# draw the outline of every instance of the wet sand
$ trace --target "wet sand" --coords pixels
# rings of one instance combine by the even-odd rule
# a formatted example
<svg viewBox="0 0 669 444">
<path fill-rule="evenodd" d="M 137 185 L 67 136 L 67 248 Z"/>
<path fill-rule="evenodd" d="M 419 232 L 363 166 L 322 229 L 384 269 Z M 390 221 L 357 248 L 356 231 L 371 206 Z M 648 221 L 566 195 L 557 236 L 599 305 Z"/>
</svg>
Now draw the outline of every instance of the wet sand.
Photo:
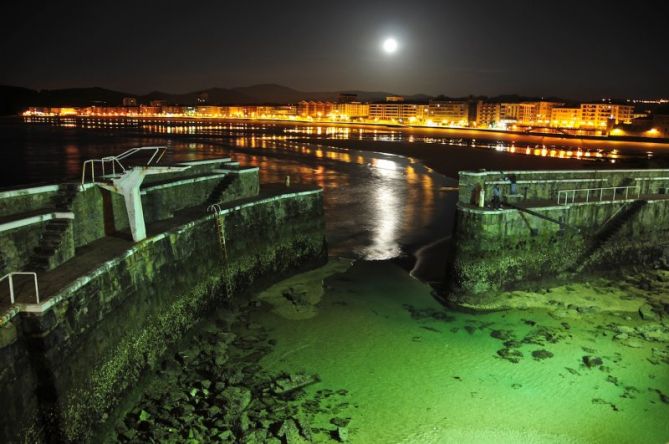
<svg viewBox="0 0 669 444">
<path fill-rule="evenodd" d="M 433 143 L 354 140 L 329 140 L 322 143 L 331 146 L 368 151 L 374 151 L 414 158 L 421 161 L 434 170 L 448 177 L 457 178 L 459 171 L 485 169 L 493 171 L 500 170 L 549 170 L 562 169 L 567 170 L 576 169 L 645 168 L 661 168 L 669 166 L 669 162 L 663 158 L 658 158 L 654 160 L 636 159 L 615 163 L 605 161 L 566 159 L 519 154 L 515 154 L 487 149 L 478 149 L 453 145 L 445 145 Z"/>
<path fill-rule="evenodd" d="M 325 281 L 326 289 L 315 316 L 297 321 L 269 312 L 257 312 L 252 318 L 267 328 L 278 345 L 262 363 L 270 371 L 284 369 L 319 373 L 323 381 L 306 392 L 329 386 L 344 387 L 349 392 L 351 442 L 369 443 L 514 442 L 665 442 L 669 437 L 669 398 L 669 321 L 640 319 L 638 309 L 653 292 L 604 280 L 584 286 L 552 288 L 553 296 L 525 293 L 526 301 L 540 300 L 517 310 L 476 315 L 450 312 L 435 302 L 429 287 L 408 277 L 403 271 L 387 263 L 358 262 L 346 272 L 334 275 Z M 601 358 L 601 364 L 586 364 L 585 357 Z M 667 288 L 663 282 L 655 281 L 655 293 Z M 328 423 L 329 417 L 316 418 L 314 423 Z M 612 294 L 621 304 L 610 304 Z M 620 336 L 620 330 L 634 332 Z M 541 302 L 554 299 L 554 305 Z"/>
</svg>

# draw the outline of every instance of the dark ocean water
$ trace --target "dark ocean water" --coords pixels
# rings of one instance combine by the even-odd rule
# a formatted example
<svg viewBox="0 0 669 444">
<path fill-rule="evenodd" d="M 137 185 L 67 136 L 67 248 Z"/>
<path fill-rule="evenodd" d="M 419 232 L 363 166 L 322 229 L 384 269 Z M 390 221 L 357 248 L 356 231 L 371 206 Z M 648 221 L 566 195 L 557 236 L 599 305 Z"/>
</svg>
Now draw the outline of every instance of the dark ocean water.
<svg viewBox="0 0 669 444">
<path fill-rule="evenodd" d="M 451 230 L 456 193 L 443 191 L 443 187 L 455 185 L 455 180 L 446 178 L 413 159 L 404 157 L 328 146 L 326 140 L 315 138 L 311 141 L 299 141 L 269 133 L 262 127 L 229 128 L 213 133 L 195 126 L 191 135 L 171 134 L 166 127 L 141 130 L 131 127 L 96 128 L 27 124 L 19 120 L 7 120 L 0 123 L 0 188 L 79 180 L 83 160 L 119 153 L 136 146 L 168 145 L 169 149 L 161 163 L 166 163 L 228 156 L 244 165 L 259 166 L 262 183 L 282 182 L 290 175 L 292 183 L 306 183 L 318 185 L 324 189 L 327 233 L 331 254 L 373 260 L 387 259 L 414 252 L 421 246 L 448 235 Z"/>
</svg>

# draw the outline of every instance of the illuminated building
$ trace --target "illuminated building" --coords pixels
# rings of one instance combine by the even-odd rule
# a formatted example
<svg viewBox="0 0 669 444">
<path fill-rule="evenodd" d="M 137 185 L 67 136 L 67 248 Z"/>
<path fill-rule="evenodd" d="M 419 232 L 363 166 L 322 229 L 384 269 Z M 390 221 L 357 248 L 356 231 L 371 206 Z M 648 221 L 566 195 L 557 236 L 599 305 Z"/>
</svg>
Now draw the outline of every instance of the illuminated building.
<svg viewBox="0 0 669 444">
<path fill-rule="evenodd" d="M 563 106 L 565 103 L 552 102 L 544 101 L 535 102 L 534 113 L 535 111 L 534 120 L 535 123 L 548 124 L 550 123 L 552 116 L 552 110 L 557 107 Z"/>
<path fill-rule="evenodd" d="M 601 129 L 606 129 L 609 124 L 631 123 L 634 107 L 631 105 L 622 105 L 606 103 L 585 103 L 580 105 L 581 115 L 581 127 Z"/>
<path fill-rule="evenodd" d="M 581 118 L 581 111 L 580 107 L 556 107 L 551 110 L 550 124 L 552 127 L 565 128 L 577 128 L 580 126 Z"/>
<path fill-rule="evenodd" d="M 335 110 L 336 104 L 332 102 L 314 101 L 300 101 L 297 106 L 297 115 L 304 117 L 324 117 L 330 114 Z"/>
<path fill-rule="evenodd" d="M 225 114 L 223 107 L 217 106 L 212 106 L 207 105 L 207 106 L 196 106 L 196 112 L 198 116 L 211 118 L 220 117 L 224 116 Z"/>
<path fill-rule="evenodd" d="M 183 115 L 186 113 L 184 111 L 184 107 L 178 106 L 163 106 L 161 110 L 162 114 L 169 116 L 178 116 Z"/>
<path fill-rule="evenodd" d="M 426 118 L 428 111 L 428 106 L 424 104 L 419 104 L 396 102 L 385 102 L 381 103 L 377 103 L 369 104 L 369 119 L 383 121 L 395 121 L 405 123 L 412 123 Z"/>
<path fill-rule="evenodd" d="M 385 99 L 386 102 L 404 102 L 405 98 L 402 96 L 387 96 Z"/>
<path fill-rule="evenodd" d="M 157 115 L 162 111 L 161 106 L 157 106 L 153 105 L 149 106 L 144 105 L 140 105 L 139 109 L 139 113 L 140 115 L 149 116 L 153 116 Z M 154 101 L 150 102 L 153 103 Z"/>
<path fill-rule="evenodd" d="M 122 103 L 124 107 L 126 107 L 137 106 L 137 102 L 136 98 L 132 97 L 125 97 L 122 99 Z"/>
<path fill-rule="evenodd" d="M 429 119 L 438 124 L 452 126 L 467 126 L 469 121 L 469 104 L 465 101 L 447 101 L 435 100 L 429 102 Z"/>
<path fill-rule="evenodd" d="M 518 119 L 519 107 L 519 103 L 500 103 L 500 118 L 503 120 L 515 121 Z"/>
<path fill-rule="evenodd" d="M 540 102 L 523 102 L 513 105 L 517 105 L 510 109 L 514 109 L 514 117 L 519 122 L 517 123 L 535 125 L 548 125 L 551 120 L 551 115 L 552 109 L 563 104 L 554 102 L 538 101 Z"/>
<path fill-rule="evenodd" d="M 277 117 L 294 116 L 297 114 L 297 106 L 293 105 L 280 105 L 278 106 L 272 106 L 270 110 L 270 114 Z"/>
<path fill-rule="evenodd" d="M 492 127 L 496 125 L 500 122 L 501 116 L 501 105 L 498 103 L 490 103 L 482 101 L 478 101 L 476 108 L 476 126 L 481 127 Z"/>
<path fill-rule="evenodd" d="M 370 106 L 368 103 L 354 102 L 346 102 L 342 103 L 338 103 L 336 107 L 336 113 L 341 116 L 345 116 L 349 118 L 367 118 L 370 113 Z"/>
</svg>

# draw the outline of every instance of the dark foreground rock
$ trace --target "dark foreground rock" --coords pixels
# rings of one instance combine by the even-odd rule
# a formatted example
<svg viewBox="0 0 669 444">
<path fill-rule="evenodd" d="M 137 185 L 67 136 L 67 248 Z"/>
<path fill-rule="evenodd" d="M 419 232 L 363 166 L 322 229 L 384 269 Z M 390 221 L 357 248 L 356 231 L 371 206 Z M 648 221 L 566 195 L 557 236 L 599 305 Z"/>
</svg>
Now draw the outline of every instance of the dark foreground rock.
<svg viewBox="0 0 669 444">
<path fill-rule="evenodd" d="M 325 418 L 345 416 L 347 404 L 343 398 L 348 395 L 346 390 L 320 389 L 313 398 L 307 397 L 303 388 L 321 382 L 317 375 L 294 373 L 269 374 L 260 367 L 259 361 L 272 350 L 273 343 L 261 327 L 249 322 L 248 315 L 243 312 L 227 312 L 206 327 L 169 358 L 164 361 L 138 403 L 116 425 L 116 440 L 120 442 L 192 442 L 299 443 L 330 440 L 346 441 L 349 436 L 346 427 L 350 418 L 334 421 L 329 428 L 314 428 L 311 423 L 318 414 Z M 333 400 L 338 400 L 336 410 L 329 406 Z"/>
</svg>

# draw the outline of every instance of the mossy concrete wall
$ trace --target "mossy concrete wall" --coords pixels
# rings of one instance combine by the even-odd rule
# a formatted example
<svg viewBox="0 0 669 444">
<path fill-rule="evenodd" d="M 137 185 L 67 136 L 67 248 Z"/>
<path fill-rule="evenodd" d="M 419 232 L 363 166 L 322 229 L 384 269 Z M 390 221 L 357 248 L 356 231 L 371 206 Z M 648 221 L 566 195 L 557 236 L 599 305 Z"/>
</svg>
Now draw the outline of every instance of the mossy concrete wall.
<svg viewBox="0 0 669 444">
<path fill-rule="evenodd" d="M 221 175 L 205 180 L 195 180 L 191 178 L 178 178 L 173 181 L 158 185 L 154 182 L 143 187 L 141 195 L 145 221 L 147 224 L 171 218 L 176 211 L 195 206 L 220 202 L 228 202 L 233 200 L 257 196 L 259 192 L 259 179 L 258 168 L 233 169 L 218 170 Z M 123 196 L 103 189 L 105 210 L 105 220 L 108 224 L 107 233 L 129 229 L 129 223 Z"/>
<path fill-rule="evenodd" d="M 6 272 L 23 270 L 23 268 L 29 261 L 34 250 L 38 245 L 46 222 L 42 222 L 27 225 L 6 231 L 0 232 L 0 255 L 4 261 L 4 265 L 5 270 L 0 270 L 0 278 Z"/>
<path fill-rule="evenodd" d="M 29 442 L 31 436 L 35 436 L 34 429 L 35 420 L 39 417 L 40 407 L 35 391 L 38 383 L 37 375 L 32 371 L 31 357 L 27 349 L 26 344 L 19 332 L 23 328 L 20 317 L 16 317 L 10 322 L 5 322 L 0 328 L 0 403 L 1 407 L 0 424 L 0 442 L 6 443 L 15 442 Z M 16 434 L 21 430 L 25 431 L 20 435 Z"/>
<path fill-rule="evenodd" d="M 106 220 L 105 215 L 111 211 L 108 207 L 108 198 L 105 196 L 108 192 L 96 186 L 90 186 L 77 193 L 72 203 L 72 212 L 74 213 L 73 228 L 73 237 L 75 249 L 99 239 L 112 232 L 111 226 L 106 226 Z"/>
<path fill-rule="evenodd" d="M 234 294 L 240 292 L 261 278 L 278 279 L 303 268 L 314 267 L 325 262 L 327 256 L 321 191 L 315 190 L 263 198 L 222 210 L 220 218 L 225 230 L 230 264 L 226 263 L 219 244 L 215 216 L 210 214 L 178 228 L 138 243 L 124 255 L 109 262 L 52 297 L 43 312 L 19 313 L 5 327 L 16 332 L 14 342 L 0 348 L 0 362 L 11 362 L 0 375 L 0 386 L 13 404 L 7 414 L 0 415 L 0 441 L 45 441 L 84 442 L 88 440 L 143 372 L 156 365 L 164 351 L 200 318 L 202 313 L 227 299 L 225 279 L 230 278 Z"/>
<path fill-rule="evenodd" d="M 513 209 L 490 210 L 469 205 L 467 193 L 461 190 L 461 198 L 468 202 L 459 202 L 448 273 L 448 283 L 451 289 L 451 300 L 458 303 L 496 306 L 499 291 L 538 285 L 546 280 L 561 281 L 577 278 L 580 274 L 600 270 L 610 270 L 623 266 L 647 264 L 664 256 L 669 257 L 669 201 L 659 194 L 625 216 L 634 200 L 611 202 L 581 203 L 530 208 L 553 221 Z M 617 218 L 619 223 L 608 237 L 600 234 Z M 610 184 L 621 174 L 614 174 L 614 179 L 608 178 Z M 563 227 L 554 221 L 562 221 Z"/>
<path fill-rule="evenodd" d="M 34 211 L 53 206 L 53 201 L 57 194 L 59 189 L 58 185 L 46 185 L 36 187 L 26 188 L 18 190 L 8 190 L 0 192 L 0 217 L 29 212 Z"/>
<path fill-rule="evenodd" d="M 486 200 L 490 200 L 492 196 L 492 188 L 496 185 L 500 186 L 503 196 L 510 194 L 511 183 L 504 178 L 512 175 L 516 177 L 517 193 L 531 200 L 557 200 L 559 190 L 583 189 L 605 187 L 638 186 L 641 194 L 669 194 L 669 170 L 663 169 L 633 170 L 624 170 L 580 170 L 546 171 L 465 171 L 459 173 L 459 202 L 466 204 L 473 203 L 476 186 L 483 188 L 485 192 Z"/>
</svg>

